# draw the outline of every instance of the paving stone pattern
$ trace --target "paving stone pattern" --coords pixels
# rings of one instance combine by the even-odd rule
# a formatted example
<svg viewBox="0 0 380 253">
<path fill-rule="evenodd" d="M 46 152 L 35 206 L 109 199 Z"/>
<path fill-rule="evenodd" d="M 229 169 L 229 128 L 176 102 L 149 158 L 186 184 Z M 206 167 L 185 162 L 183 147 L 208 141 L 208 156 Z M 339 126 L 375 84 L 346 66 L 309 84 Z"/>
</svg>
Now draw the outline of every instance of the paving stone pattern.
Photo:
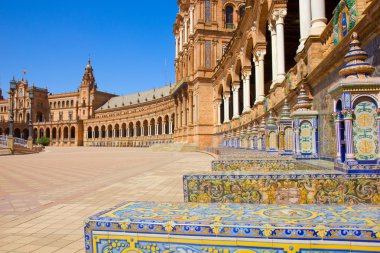
<svg viewBox="0 0 380 253">
<path fill-rule="evenodd" d="M 68 252 L 84 252 L 83 225 L 84 219 L 96 213 L 125 201 L 152 201 L 179 202 L 183 201 L 182 178 L 184 174 L 210 170 L 212 157 L 203 153 L 184 153 L 152 152 L 146 149 L 122 148 L 48 148 L 45 152 L 34 155 L 0 157 L 0 253 L 7 252 L 17 253 L 22 252 L 55 252 L 59 253 Z"/>
</svg>

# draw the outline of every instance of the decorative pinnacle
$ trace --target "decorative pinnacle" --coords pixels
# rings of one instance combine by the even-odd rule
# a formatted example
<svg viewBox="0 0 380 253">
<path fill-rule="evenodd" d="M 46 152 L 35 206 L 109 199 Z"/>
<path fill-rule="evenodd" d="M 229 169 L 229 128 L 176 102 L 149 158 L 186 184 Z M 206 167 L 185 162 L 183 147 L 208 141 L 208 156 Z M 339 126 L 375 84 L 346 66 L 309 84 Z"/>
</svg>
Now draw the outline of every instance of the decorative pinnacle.
<svg viewBox="0 0 380 253">
<path fill-rule="evenodd" d="M 282 119 L 290 119 L 291 111 L 290 113 L 290 108 L 288 104 L 287 99 L 285 99 L 284 104 L 282 109 L 281 118 Z"/>
<path fill-rule="evenodd" d="M 301 87 L 300 92 L 297 98 L 297 103 L 294 107 L 296 110 L 301 111 L 310 110 L 312 106 L 312 104 L 310 100 L 308 94 L 307 96 L 306 92 L 304 88 L 304 86 L 302 83 Z"/>
<path fill-rule="evenodd" d="M 90 54 L 88 58 L 88 63 L 86 67 L 86 71 L 88 69 L 92 69 L 91 63 Z"/>
<path fill-rule="evenodd" d="M 265 131 L 266 125 L 265 117 L 263 117 L 259 127 L 261 131 Z"/>
<path fill-rule="evenodd" d="M 273 116 L 272 111 L 270 111 L 267 123 L 267 126 L 275 126 L 275 120 Z"/>
<path fill-rule="evenodd" d="M 375 68 L 365 61 L 368 57 L 368 55 L 361 47 L 361 43 L 359 40 L 359 35 L 354 31 L 351 36 L 350 48 L 348 52 L 344 57 L 346 64 L 339 72 L 340 76 L 347 78 L 366 78 L 374 72 Z"/>
</svg>

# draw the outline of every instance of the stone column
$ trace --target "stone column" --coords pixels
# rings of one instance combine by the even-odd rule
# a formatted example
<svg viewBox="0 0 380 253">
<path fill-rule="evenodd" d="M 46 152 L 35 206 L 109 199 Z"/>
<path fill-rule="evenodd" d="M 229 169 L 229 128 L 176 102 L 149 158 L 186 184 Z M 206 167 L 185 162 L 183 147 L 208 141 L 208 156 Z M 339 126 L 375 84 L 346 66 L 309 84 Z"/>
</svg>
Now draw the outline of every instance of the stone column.
<svg viewBox="0 0 380 253">
<path fill-rule="evenodd" d="M 141 130 L 141 136 L 144 136 L 145 135 L 144 131 L 144 127 L 142 125 Z"/>
<path fill-rule="evenodd" d="M 175 45 L 176 43 L 175 48 L 175 58 L 177 59 L 178 58 L 179 48 L 179 43 L 178 45 L 179 41 L 178 35 L 176 36 L 175 37 Z"/>
<path fill-rule="evenodd" d="M 264 91 L 264 57 L 266 53 L 266 51 L 265 50 L 261 50 L 256 52 L 256 56 L 257 58 L 255 62 L 256 82 L 256 99 L 255 103 L 258 103 L 264 101 L 265 96 Z"/>
<path fill-rule="evenodd" d="M 137 127 L 134 127 L 134 137 L 137 137 Z"/>
<path fill-rule="evenodd" d="M 346 152 L 346 161 L 352 160 L 351 161 L 355 160 L 354 150 L 353 137 L 352 120 L 353 122 L 353 111 L 351 110 L 343 110 L 345 128 Z"/>
<path fill-rule="evenodd" d="M 180 35 L 179 33 L 179 51 L 182 52 L 183 50 L 183 28 L 180 28 L 179 31 Z"/>
<path fill-rule="evenodd" d="M 300 131 L 299 127 L 297 127 L 294 129 L 295 137 L 295 146 L 296 154 L 301 154 L 300 147 Z"/>
<path fill-rule="evenodd" d="M 312 154 L 316 155 L 317 153 L 317 140 L 316 129 L 317 131 L 316 127 L 313 127 L 312 129 L 312 133 L 313 145 Z"/>
<path fill-rule="evenodd" d="M 149 122 L 148 127 L 148 135 L 150 138 L 151 134 L 151 125 Z"/>
<path fill-rule="evenodd" d="M 221 125 L 221 111 L 222 101 L 218 99 L 216 102 L 217 106 L 217 124 L 218 126 Z"/>
<path fill-rule="evenodd" d="M 169 134 L 173 134 L 173 129 L 172 131 L 173 123 L 171 120 L 169 123 Z"/>
<path fill-rule="evenodd" d="M 277 78 L 277 56 L 277 32 L 275 27 L 271 22 L 268 27 L 270 32 L 271 32 L 271 41 L 272 59 L 272 80 L 275 81 Z M 273 86 L 274 82 L 273 82 L 272 86 Z M 301 1 L 303 0 L 299 0 Z M 274 87 L 270 87 L 272 88 Z"/>
<path fill-rule="evenodd" d="M 224 104 L 223 102 L 224 106 L 224 123 L 226 123 L 230 121 L 229 116 L 229 104 L 230 94 L 226 93 L 225 95 L 224 93 Z"/>
<path fill-rule="evenodd" d="M 92 139 L 95 139 L 95 131 L 92 131 Z"/>
<path fill-rule="evenodd" d="M 68 130 L 68 144 L 71 144 L 71 127 L 69 127 Z"/>
<path fill-rule="evenodd" d="M 162 134 L 165 135 L 166 133 L 166 125 L 164 122 L 162 125 Z"/>
<path fill-rule="evenodd" d="M 130 131 L 129 126 L 126 130 L 126 137 L 130 137 Z"/>
<path fill-rule="evenodd" d="M 175 120 L 176 124 L 175 125 L 175 129 L 178 129 L 179 121 L 179 100 L 177 96 L 175 98 Z"/>
<path fill-rule="evenodd" d="M 336 112 L 335 114 L 334 112 L 335 123 L 336 141 L 336 160 L 337 162 L 341 162 L 341 134 L 340 127 L 341 121 L 340 112 Z"/>
<path fill-rule="evenodd" d="M 256 92 L 255 104 L 258 103 L 259 99 L 260 99 L 259 92 L 260 92 L 259 89 L 259 62 L 257 58 L 256 59 L 256 55 L 254 58 L 255 70 L 255 94 Z"/>
<path fill-rule="evenodd" d="M 311 4 L 310 0 L 299 0 L 300 29 L 300 44 L 298 48 L 297 53 L 303 50 L 304 46 L 304 44 L 308 36 L 311 25 Z"/>
<path fill-rule="evenodd" d="M 184 44 L 187 44 L 188 42 L 188 20 L 186 17 L 184 20 Z"/>
<path fill-rule="evenodd" d="M 190 34 L 191 36 L 194 32 L 194 8 L 193 6 L 189 8 L 190 24 Z"/>
<path fill-rule="evenodd" d="M 251 110 L 250 103 L 250 80 L 251 72 L 249 71 L 245 71 L 243 74 L 243 102 L 244 106 L 243 113 L 251 112 L 249 111 Z"/>
<path fill-rule="evenodd" d="M 183 126 L 187 126 L 188 123 L 187 118 L 187 109 L 188 103 L 187 98 L 184 92 L 183 95 L 183 104 L 182 102 L 183 108 L 183 118 L 182 120 Z"/>
<path fill-rule="evenodd" d="M 189 125 L 193 125 L 193 92 L 191 89 L 189 92 L 188 106 L 189 108 L 189 122 L 188 120 Z"/>
<path fill-rule="evenodd" d="M 279 134 L 279 141 L 280 139 L 279 143 L 280 141 L 279 149 L 282 151 L 286 150 L 285 149 L 285 141 L 284 143 L 285 137 L 285 132 L 283 131 L 282 130 Z"/>
<path fill-rule="evenodd" d="M 287 14 L 287 13 L 286 9 L 277 9 L 276 11 L 275 9 L 273 16 L 276 22 L 277 40 L 277 82 L 282 82 L 285 78 L 285 55 L 284 34 L 284 19 Z"/>
<path fill-rule="evenodd" d="M 178 107 L 179 111 L 178 116 L 178 122 L 177 129 L 180 128 L 182 128 L 182 108 L 183 110 L 182 105 L 182 100 L 180 99 L 178 99 Z"/>
<path fill-rule="evenodd" d="M 159 126 L 157 123 L 155 126 L 155 135 L 158 136 L 159 134 L 159 130 L 158 132 Z"/>
<path fill-rule="evenodd" d="M 240 84 L 238 83 L 234 83 L 232 88 L 233 90 L 233 119 L 235 119 L 239 118 L 239 92 Z"/>
<path fill-rule="evenodd" d="M 326 20 L 325 13 L 325 0 L 311 0 L 311 14 L 312 18 L 311 25 L 310 34 L 315 35 L 320 35 L 326 26 L 327 18 Z"/>
</svg>

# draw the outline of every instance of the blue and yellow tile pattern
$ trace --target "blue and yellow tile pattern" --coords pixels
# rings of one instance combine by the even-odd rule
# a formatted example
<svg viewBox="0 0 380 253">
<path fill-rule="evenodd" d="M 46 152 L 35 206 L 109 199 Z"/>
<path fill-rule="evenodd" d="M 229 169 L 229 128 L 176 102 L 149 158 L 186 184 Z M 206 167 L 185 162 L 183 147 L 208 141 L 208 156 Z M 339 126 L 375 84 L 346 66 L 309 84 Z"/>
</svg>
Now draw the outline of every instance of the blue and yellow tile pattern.
<svg viewBox="0 0 380 253">
<path fill-rule="evenodd" d="M 241 252 L 358 252 L 380 252 L 380 206 L 351 206 L 307 205 L 260 205 L 220 204 L 170 203 L 128 202 L 90 217 L 85 223 L 86 252 L 111 252 L 115 253 L 124 252 L 160 252 L 164 253 L 175 252 L 191 253 L 200 252 L 224 253 Z"/>
<path fill-rule="evenodd" d="M 207 173 L 195 175 L 185 175 L 183 179 L 184 183 L 184 196 L 185 202 L 210 203 L 238 203 L 261 204 L 303 204 L 352 205 L 363 204 L 376 205 L 380 205 L 380 176 L 375 174 L 339 174 L 331 173 L 321 174 L 310 171 L 304 174 L 298 170 L 296 174 L 287 173 L 257 174 L 242 172 L 235 173 L 227 172 L 222 172 L 210 174 Z"/>
</svg>

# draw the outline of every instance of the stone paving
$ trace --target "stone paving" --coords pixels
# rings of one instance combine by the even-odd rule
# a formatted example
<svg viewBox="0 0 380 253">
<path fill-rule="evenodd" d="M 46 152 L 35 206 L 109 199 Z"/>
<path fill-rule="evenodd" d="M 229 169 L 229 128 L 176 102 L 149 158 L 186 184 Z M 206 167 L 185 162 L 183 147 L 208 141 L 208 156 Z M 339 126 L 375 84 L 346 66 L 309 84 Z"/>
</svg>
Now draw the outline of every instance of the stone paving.
<svg viewBox="0 0 380 253">
<path fill-rule="evenodd" d="M 7 252 L 17 253 L 22 252 L 55 252 L 59 253 L 68 252 L 84 252 L 83 225 L 84 219 L 98 212 L 125 201 L 152 201 L 183 202 L 182 175 L 190 173 L 210 170 L 212 156 L 201 153 L 184 153 L 152 152 L 145 149 L 123 148 L 85 148 L 48 148 L 45 152 L 34 155 L 0 157 L 0 253 Z"/>
</svg>

